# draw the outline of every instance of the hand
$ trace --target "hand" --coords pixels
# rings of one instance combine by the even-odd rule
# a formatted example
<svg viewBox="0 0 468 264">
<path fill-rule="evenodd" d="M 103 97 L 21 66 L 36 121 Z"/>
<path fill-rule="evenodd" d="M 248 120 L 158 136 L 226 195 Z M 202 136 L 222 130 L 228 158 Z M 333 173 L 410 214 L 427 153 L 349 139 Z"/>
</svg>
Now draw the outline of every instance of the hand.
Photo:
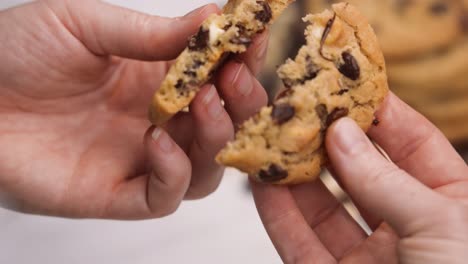
<svg viewBox="0 0 468 264">
<path fill-rule="evenodd" d="M 277 250 L 285 263 L 425 263 L 465 263 L 468 258 L 468 170 L 466 164 L 439 131 L 424 118 L 391 94 L 377 115 L 381 123 L 369 131 L 369 136 L 386 151 L 395 164 L 391 163 L 379 154 L 365 135 L 352 120 L 346 118 L 336 122 L 328 131 L 326 143 L 332 169 L 336 174 L 338 180 L 357 206 L 374 233 L 368 236 L 320 181 L 289 188 L 254 184 L 254 195 L 261 218 Z"/>
<path fill-rule="evenodd" d="M 147 111 L 153 94 L 164 77 L 170 63 L 184 48 L 190 35 L 196 33 L 201 22 L 210 14 L 220 10 L 214 5 L 208 5 L 181 17 L 172 19 L 142 14 L 94 0 L 74 1 L 52 0 L 35 2 L 17 8 L 0 12 L 0 41 L 2 62 L 0 68 L 0 194 L 9 207 L 23 212 L 75 217 L 137 219 L 160 217 L 172 213 L 183 199 L 196 199 L 206 196 L 217 188 L 224 170 L 214 162 L 214 156 L 234 134 L 234 124 L 242 121 L 267 102 L 267 95 L 254 77 L 265 55 L 268 33 L 258 36 L 247 53 L 226 64 L 216 77 L 216 85 L 225 102 L 226 110 L 222 106 L 217 90 L 209 85 L 204 86 L 190 107 L 192 111 L 177 116 L 162 128 L 152 128 L 147 120 Z"/>
</svg>

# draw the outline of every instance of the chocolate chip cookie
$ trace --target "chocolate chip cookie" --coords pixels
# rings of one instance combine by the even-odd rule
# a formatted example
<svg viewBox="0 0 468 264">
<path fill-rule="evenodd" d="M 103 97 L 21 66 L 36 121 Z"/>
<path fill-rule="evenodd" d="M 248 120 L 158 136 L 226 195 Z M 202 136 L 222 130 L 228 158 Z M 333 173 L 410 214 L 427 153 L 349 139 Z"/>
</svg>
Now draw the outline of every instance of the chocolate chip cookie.
<svg viewBox="0 0 468 264">
<path fill-rule="evenodd" d="M 461 0 L 352 0 L 346 0 L 351 4 L 355 5 L 367 16 L 377 35 L 383 52 L 388 61 L 417 57 L 428 52 L 443 50 L 463 35 L 464 27 L 460 20 L 463 14 L 462 6 Z M 342 0 L 304 0 L 306 5 L 306 10 L 312 11 L 321 10 L 327 7 L 332 3 L 341 2 L 345 2 Z"/>
<path fill-rule="evenodd" d="M 209 80 L 216 69 L 227 55 L 234 53 L 241 53 L 246 51 L 254 36 L 264 30 L 293 0 L 231 0 L 224 6 L 222 14 L 210 16 L 201 26 L 197 34 L 190 39 L 188 45 L 169 70 L 159 89 L 154 96 L 149 116 L 152 123 L 159 125 L 167 121 L 172 116 L 184 108 L 188 106 L 201 86 Z"/>
<path fill-rule="evenodd" d="M 260 182 L 278 184 L 297 184 L 317 179 L 321 169 L 327 160 L 324 145 L 324 137 L 327 129 L 335 120 L 346 116 L 354 119 L 363 130 L 367 130 L 373 123 L 375 113 L 388 91 L 384 58 L 379 47 L 376 36 L 367 21 L 356 8 L 348 4 L 341 3 L 332 6 L 333 11 L 326 11 L 317 15 L 310 15 L 304 18 L 309 24 L 306 30 L 307 44 L 302 47 L 294 60 L 290 59 L 278 69 L 278 74 L 283 81 L 286 89 L 278 94 L 272 106 L 262 108 L 259 113 L 241 126 L 234 141 L 229 143 L 217 156 L 217 161 L 222 164 L 235 167 L 247 173 Z"/>
</svg>

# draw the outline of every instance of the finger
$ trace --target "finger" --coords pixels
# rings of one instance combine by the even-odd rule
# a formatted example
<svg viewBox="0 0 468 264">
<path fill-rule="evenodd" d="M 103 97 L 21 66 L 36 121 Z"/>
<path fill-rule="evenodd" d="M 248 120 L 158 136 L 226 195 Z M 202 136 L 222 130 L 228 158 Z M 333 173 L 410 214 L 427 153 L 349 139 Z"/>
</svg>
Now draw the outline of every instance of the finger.
<svg viewBox="0 0 468 264">
<path fill-rule="evenodd" d="M 406 234 L 413 224 L 417 224 L 420 220 L 436 213 L 442 208 L 443 198 L 394 165 L 386 161 L 377 151 L 360 128 L 349 117 L 340 120 L 328 130 L 326 141 L 327 150 L 334 169 L 351 197 L 356 203 L 385 220 L 394 227 L 399 234 Z"/>
<path fill-rule="evenodd" d="M 308 224 L 315 232 L 317 236 L 330 253 L 337 259 L 341 259 L 349 250 L 355 247 L 368 237 L 356 221 L 352 218 L 342 205 L 333 195 L 321 181 L 291 187 L 291 192 L 296 202 L 298 207 L 303 214 L 305 219 Z"/>
<path fill-rule="evenodd" d="M 196 199 L 204 197 L 215 191 L 219 184 L 225 168 L 219 165 L 215 161 L 215 157 L 220 150 L 224 147 L 227 141 L 233 138 L 234 134 L 234 128 L 231 120 L 229 116 L 222 106 L 221 101 L 217 93 L 216 88 L 212 85 L 205 85 L 197 95 L 192 103 L 190 108 L 193 121 L 193 128 L 194 138 L 189 152 L 189 156 L 192 163 L 192 177 L 189 190 L 186 196 L 187 199 Z"/>
<path fill-rule="evenodd" d="M 340 264 L 370 263 L 399 263 L 399 255 L 395 253 L 393 254 L 387 254 L 390 252 L 396 252 L 396 251 L 401 239 L 387 223 L 382 223 L 376 231 L 371 234 L 368 239 L 367 239 L 352 250 L 345 257 L 340 260 Z"/>
<path fill-rule="evenodd" d="M 168 18 L 148 15 L 120 7 L 114 6 L 103 1 L 86 0 L 84 1 L 53 1 L 50 6 L 68 30 L 92 52 L 98 55 L 113 55 L 135 59 L 146 60 L 167 60 L 176 57 L 186 46 L 188 37 L 196 32 L 201 23 L 211 14 L 219 11 L 216 5 L 210 4 L 193 11 L 185 16 L 177 18 Z"/>
<path fill-rule="evenodd" d="M 362 218 L 365 222 L 370 230 L 373 231 L 374 231 L 382 224 L 383 220 L 375 214 L 371 212 L 363 207 L 353 202 L 355 204 L 354 205 Z"/>
<path fill-rule="evenodd" d="M 186 112 L 179 112 L 166 123 L 167 124 L 162 125 L 164 129 L 171 137 L 175 141 L 178 146 L 184 150 L 184 152 L 188 153 L 192 144 L 194 137 L 193 133 L 187 133 L 187 131 L 191 131 L 194 126 L 193 118 L 190 113 Z"/>
<path fill-rule="evenodd" d="M 266 58 L 268 47 L 269 35 L 269 31 L 265 29 L 265 31 L 258 35 L 253 39 L 253 43 L 249 47 L 246 52 L 238 56 L 238 60 L 244 62 L 251 72 L 255 76 L 259 74 L 264 64 Z"/>
<path fill-rule="evenodd" d="M 220 92 L 225 102 L 225 106 L 234 123 L 237 124 L 241 123 L 253 115 L 263 106 L 267 105 L 268 97 L 266 92 L 257 79 L 252 74 L 246 64 L 234 61 L 230 61 L 221 69 L 217 83 Z"/>
<path fill-rule="evenodd" d="M 351 200 L 353 205 L 354 205 L 365 222 L 372 231 L 376 230 L 381 224 L 382 223 L 382 219 L 378 217 L 358 204 L 357 204 L 348 196 L 346 198 Z M 337 174 L 333 167 L 330 166 L 326 169 L 328 169 L 333 178 L 333 179 L 339 187 L 345 193 L 347 193 L 346 186 L 344 186 L 339 177 L 336 176 Z M 331 184 L 333 183 L 328 183 Z"/>
<path fill-rule="evenodd" d="M 122 184 L 116 191 L 113 199 L 107 210 L 106 214 L 113 218 L 122 219 L 139 219 L 163 217 L 173 213 L 179 206 L 189 186 L 191 173 L 191 165 L 189 160 L 184 151 L 179 148 L 166 132 L 159 128 L 150 128 L 145 136 L 145 143 L 151 168 L 151 172 L 147 175 L 138 177 Z"/>
<path fill-rule="evenodd" d="M 266 185 L 262 185 L 257 183 L 252 183 L 252 188 L 254 197 L 258 212 L 268 234 L 284 263 L 336 263 L 336 261 L 330 253 L 324 246 L 308 224 L 297 205 L 291 192 L 287 187 L 282 187 Z"/>
<path fill-rule="evenodd" d="M 421 115 L 407 105 L 394 95 L 390 94 L 377 114 L 378 121 L 380 121 L 378 125 L 370 129 L 369 134 L 388 154 L 392 160 L 401 168 L 429 187 L 434 188 L 451 183 L 456 181 L 468 179 L 468 169 L 465 162 L 457 153 L 449 142 L 437 128 Z"/>
</svg>

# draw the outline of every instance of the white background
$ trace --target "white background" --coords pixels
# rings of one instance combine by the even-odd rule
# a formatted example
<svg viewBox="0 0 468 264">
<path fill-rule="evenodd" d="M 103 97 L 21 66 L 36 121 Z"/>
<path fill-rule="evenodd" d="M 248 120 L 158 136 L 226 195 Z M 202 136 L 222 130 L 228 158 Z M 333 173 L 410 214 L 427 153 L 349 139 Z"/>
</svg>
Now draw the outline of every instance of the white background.
<svg viewBox="0 0 468 264">
<path fill-rule="evenodd" d="M 134 222 L 100 221 L 92 220 L 70 220 L 24 215 L 0 209 L 0 263 L 9 264 L 114 264 L 195 263 L 224 263 L 228 264 L 249 263 L 281 263 L 259 220 L 250 194 L 246 188 L 245 176 L 229 170 L 219 190 L 215 194 L 204 200 L 184 203 L 177 213 L 169 217 L 157 220 Z M 209 2 L 205 0 L 127 0 L 112 0 L 111 2 L 153 14 L 171 16 L 183 15 L 193 8 Z M 26 1 L 0 0 L 0 9 Z M 224 1 L 213 1 L 219 3 Z"/>
</svg>

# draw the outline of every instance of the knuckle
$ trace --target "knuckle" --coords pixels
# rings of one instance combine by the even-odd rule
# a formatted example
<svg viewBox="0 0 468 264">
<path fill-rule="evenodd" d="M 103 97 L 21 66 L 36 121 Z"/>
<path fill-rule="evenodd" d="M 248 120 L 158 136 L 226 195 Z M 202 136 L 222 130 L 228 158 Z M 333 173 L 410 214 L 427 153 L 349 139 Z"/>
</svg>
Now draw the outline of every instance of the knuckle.
<svg viewBox="0 0 468 264">
<path fill-rule="evenodd" d="M 186 165 L 178 164 L 178 166 L 174 166 L 173 170 L 174 170 L 171 174 L 167 176 L 163 179 L 160 181 L 163 183 L 166 190 L 172 192 L 180 192 L 180 191 L 185 189 L 189 182 L 191 177 L 191 168 L 190 164 Z"/>
<path fill-rule="evenodd" d="M 216 132 L 208 132 L 211 134 L 207 134 L 199 138 L 196 138 L 194 142 L 202 152 L 206 153 L 210 155 L 216 153 L 224 147 L 228 141 L 234 137 L 234 125 L 230 122 L 225 122 L 217 127 Z"/>
<path fill-rule="evenodd" d="M 180 190 L 167 189 L 163 192 L 156 194 L 152 195 L 158 195 L 158 197 L 154 197 L 150 196 L 147 202 L 150 213 L 152 217 L 157 218 L 164 217 L 169 215 L 175 212 L 178 208 L 180 204 L 181 200 L 179 197 Z"/>
<path fill-rule="evenodd" d="M 153 217 L 158 218 L 166 217 L 167 216 L 171 215 L 176 212 L 179 207 L 180 203 L 181 202 L 175 201 L 166 201 L 165 203 L 161 203 L 161 206 L 158 207 L 151 210 L 153 213 Z"/>
<path fill-rule="evenodd" d="M 219 142 L 223 147 L 226 142 L 234 137 L 234 126 L 230 119 L 229 118 L 225 118 L 223 122 L 219 125 L 219 129 L 217 133 L 215 133 L 213 139 L 217 142 Z"/>
<path fill-rule="evenodd" d="M 450 203 L 449 205 L 445 207 L 445 217 L 447 222 L 452 223 L 458 223 L 463 225 L 461 226 L 465 226 L 468 221 L 468 209 L 466 206 L 458 204 Z"/>
<path fill-rule="evenodd" d="M 140 41 L 139 44 L 142 53 L 149 57 L 152 54 L 156 54 L 158 47 L 164 43 L 163 40 L 165 36 L 160 34 L 155 34 L 156 22 L 154 18 L 148 15 L 143 15 L 139 13 L 132 13 L 130 23 L 133 23 L 132 27 L 140 32 L 141 37 L 138 39 L 143 39 L 146 41 Z"/>
<path fill-rule="evenodd" d="M 207 180 L 201 179 L 197 181 L 192 181 L 186 195 L 187 200 L 188 199 L 195 200 L 202 199 L 210 195 L 216 191 L 220 185 L 224 169 L 221 169 L 221 170 L 212 175 L 209 176 L 204 178 Z"/>
<path fill-rule="evenodd" d="M 311 263 L 315 259 L 321 259 L 320 263 L 329 264 L 335 264 L 338 262 L 331 257 L 324 254 L 321 256 L 317 256 L 317 253 L 323 253 L 321 252 L 316 252 L 308 240 L 302 238 L 295 247 L 296 250 L 291 254 L 283 257 L 284 262 L 288 264 L 292 264 Z"/>
<path fill-rule="evenodd" d="M 394 154 L 394 158 L 393 159 L 396 164 L 399 164 L 409 159 L 416 153 L 417 153 L 426 146 L 432 142 L 435 138 L 439 136 L 438 129 L 430 123 L 424 122 L 419 127 L 413 134 L 409 134 L 407 140 L 403 141 L 401 146 L 398 148 L 398 152 Z"/>
<path fill-rule="evenodd" d="M 157 176 L 153 171 L 150 177 L 149 188 L 154 190 L 152 195 L 157 195 L 158 197 L 154 197 L 149 196 L 147 202 L 149 211 L 150 211 L 152 216 L 156 218 L 167 216 L 175 212 L 178 208 L 189 183 L 190 179 L 190 170 L 185 169 L 188 166 L 177 166 L 182 168 L 177 172 L 173 172 L 170 176 L 162 178 Z"/>
<path fill-rule="evenodd" d="M 232 123 L 230 122 L 226 122 L 226 124 L 220 128 L 219 134 L 216 136 L 215 140 L 217 148 L 220 149 L 225 146 L 226 143 L 234 137 L 234 127 Z"/>
<path fill-rule="evenodd" d="M 197 200 L 202 199 L 210 195 L 215 192 L 218 188 L 219 184 L 211 184 L 201 187 L 202 186 L 197 186 L 191 187 L 187 193 L 187 197 L 188 199 Z"/>
</svg>

